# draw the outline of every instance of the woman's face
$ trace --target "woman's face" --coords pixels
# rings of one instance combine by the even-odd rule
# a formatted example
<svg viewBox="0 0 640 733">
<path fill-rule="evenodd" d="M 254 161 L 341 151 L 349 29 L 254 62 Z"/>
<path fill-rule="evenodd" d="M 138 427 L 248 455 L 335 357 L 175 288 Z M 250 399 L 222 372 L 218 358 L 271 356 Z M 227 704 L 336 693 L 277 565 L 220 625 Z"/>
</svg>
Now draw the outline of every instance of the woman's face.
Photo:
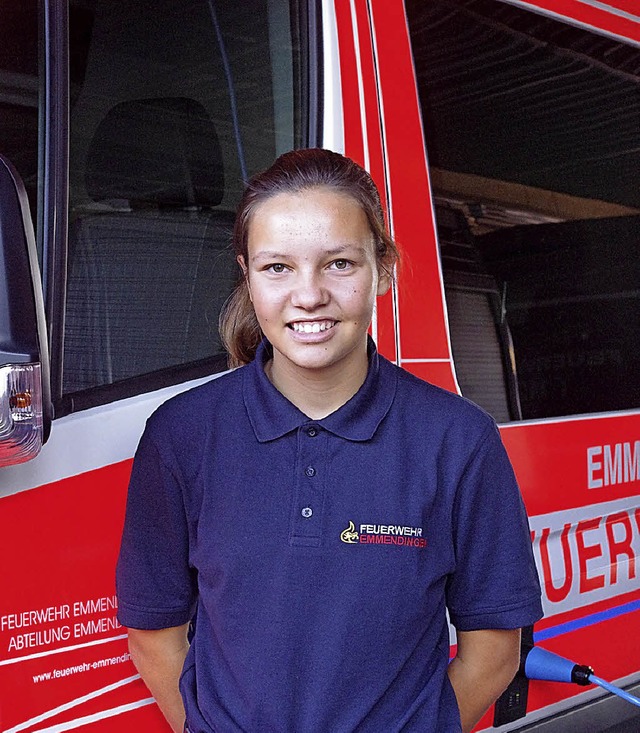
<svg viewBox="0 0 640 733">
<path fill-rule="evenodd" d="M 249 290 L 259 324 L 274 350 L 274 369 L 284 365 L 287 369 L 312 370 L 317 377 L 324 370 L 346 379 L 366 361 L 366 335 L 371 319 L 376 295 L 385 293 L 390 284 L 388 277 L 380 272 L 376 258 L 374 239 L 364 212 L 354 198 L 326 187 L 320 187 L 293 194 L 278 194 L 259 205 L 254 212 L 249 225 L 247 262 L 240 256 L 239 261 L 248 280 Z"/>
</svg>

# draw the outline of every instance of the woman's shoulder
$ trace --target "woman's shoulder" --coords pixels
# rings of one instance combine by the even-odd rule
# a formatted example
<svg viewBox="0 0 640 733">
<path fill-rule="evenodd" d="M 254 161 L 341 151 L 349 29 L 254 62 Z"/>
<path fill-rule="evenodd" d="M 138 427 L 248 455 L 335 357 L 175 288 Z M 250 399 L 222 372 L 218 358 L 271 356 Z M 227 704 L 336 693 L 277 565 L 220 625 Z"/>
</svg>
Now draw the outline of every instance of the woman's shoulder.
<svg viewBox="0 0 640 733">
<path fill-rule="evenodd" d="M 485 410 L 467 398 L 435 385 L 410 373 L 404 369 L 387 362 L 391 368 L 397 371 L 397 399 L 402 407 L 411 411 L 417 421 L 423 420 L 431 424 L 435 421 L 442 424 L 450 425 L 457 424 L 475 430 L 483 432 L 495 426 L 495 420 Z"/>
<path fill-rule="evenodd" d="M 147 421 L 147 430 L 156 433 L 161 433 L 167 430 L 174 432 L 178 429 L 197 430 L 201 426 L 210 426 L 212 421 L 220 418 L 225 420 L 233 417 L 242 406 L 242 367 L 220 375 L 214 375 L 210 380 L 182 392 L 170 398 L 159 406 Z"/>
</svg>

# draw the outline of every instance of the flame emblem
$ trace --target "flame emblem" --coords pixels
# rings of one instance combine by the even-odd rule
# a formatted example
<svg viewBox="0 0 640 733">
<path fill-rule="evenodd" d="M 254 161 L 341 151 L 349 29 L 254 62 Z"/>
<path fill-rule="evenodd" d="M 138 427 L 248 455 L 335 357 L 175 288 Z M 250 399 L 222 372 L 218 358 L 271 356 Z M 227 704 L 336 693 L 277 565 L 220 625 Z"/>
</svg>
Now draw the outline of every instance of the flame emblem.
<svg viewBox="0 0 640 733">
<path fill-rule="evenodd" d="M 359 539 L 358 533 L 355 529 L 354 523 L 350 520 L 348 528 L 342 531 L 340 535 L 341 541 L 345 543 L 350 544 L 358 543 Z"/>
</svg>

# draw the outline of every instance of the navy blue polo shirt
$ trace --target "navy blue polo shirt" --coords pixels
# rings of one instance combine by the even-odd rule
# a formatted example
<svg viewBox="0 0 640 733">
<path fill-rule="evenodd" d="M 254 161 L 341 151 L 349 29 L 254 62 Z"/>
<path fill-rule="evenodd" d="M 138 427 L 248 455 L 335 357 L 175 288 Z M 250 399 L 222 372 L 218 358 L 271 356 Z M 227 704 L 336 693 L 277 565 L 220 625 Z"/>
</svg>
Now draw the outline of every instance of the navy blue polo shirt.
<svg viewBox="0 0 640 733">
<path fill-rule="evenodd" d="M 370 343 L 368 377 L 356 396 L 323 420 L 310 420 L 272 386 L 263 369 L 268 352 L 264 344 L 251 364 L 166 402 L 149 420 L 134 462 L 117 577 L 120 622 L 129 628 L 156 629 L 185 624 L 198 610 L 194 636 L 180 681 L 190 730 L 194 733 L 395 733 L 452 733 L 460 731 L 458 708 L 446 672 L 450 652 L 446 610 L 457 629 L 516 628 L 533 623 L 542 615 L 539 589 L 524 510 L 510 465 L 492 418 L 468 401 L 415 378 L 378 355 Z"/>
</svg>

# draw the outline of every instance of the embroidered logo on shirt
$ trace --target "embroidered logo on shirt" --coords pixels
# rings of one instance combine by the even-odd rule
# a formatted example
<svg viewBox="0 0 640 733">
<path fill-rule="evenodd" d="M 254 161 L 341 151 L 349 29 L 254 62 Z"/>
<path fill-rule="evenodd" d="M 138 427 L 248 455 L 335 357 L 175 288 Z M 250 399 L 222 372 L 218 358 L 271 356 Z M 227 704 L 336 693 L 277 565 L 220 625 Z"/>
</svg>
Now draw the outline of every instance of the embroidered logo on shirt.
<svg viewBox="0 0 640 733">
<path fill-rule="evenodd" d="M 349 526 L 341 532 L 340 537 L 341 541 L 348 544 L 379 544 L 421 548 L 426 547 L 427 541 L 422 535 L 422 527 L 415 527 L 399 525 L 360 524 L 358 532 L 353 522 L 349 520 Z"/>
<path fill-rule="evenodd" d="M 358 543 L 359 539 L 358 533 L 355 529 L 354 523 L 350 520 L 348 528 L 342 531 L 340 535 L 340 538 L 342 542 L 350 544 Z"/>
</svg>

